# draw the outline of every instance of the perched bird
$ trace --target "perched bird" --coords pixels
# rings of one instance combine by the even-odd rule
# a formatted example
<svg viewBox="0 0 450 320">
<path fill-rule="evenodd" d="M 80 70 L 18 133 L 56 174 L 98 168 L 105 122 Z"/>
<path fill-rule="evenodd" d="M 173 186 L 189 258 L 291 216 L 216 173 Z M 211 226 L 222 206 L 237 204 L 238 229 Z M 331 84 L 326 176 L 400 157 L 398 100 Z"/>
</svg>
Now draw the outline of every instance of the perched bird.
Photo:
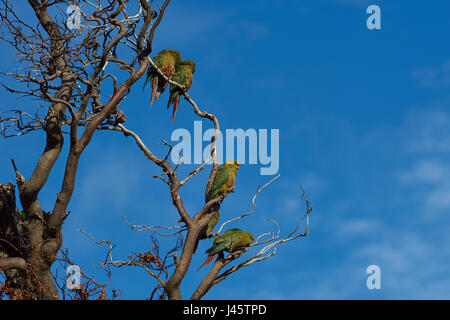
<svg viewBox="0 0 450 320">
<path fill-rule="evenodd" d="M 157 66 L 166 77 L 171 78 L 175 71 L 176 65 L 181 62 L 181 55 L 178 51 L 171 49 L 166 49 L 158 53 L 153 59 L 154 64 Z M 152 89 L 151 102 L 151 106 L 152 108 L 153 100 L 157 101 L 159 97 L 164 91 L 167 87 L 168 83 L 157 71 L 151 64 L 147 71 L 147 77 L 145 81 L 144 86 L 150 81 Z"/>
<path fill-rule="evenodd" d="M 186 90 L 189 90 L 192 84 L 193 80 L 193 75 L 195 71 L 195 63 L 190 60 L 185 60 L 178 64 L 172 77 L 172 80 L 183 86 Z M 168 109 L 172 103 L 173 105 L 172 125 L 178 107 L 180 96 L 182 89 L 177 86 L 170 84 L 170 96 L 167 107 Z"/>
<path fill-rule="evenodd" d="M 198 246 L 199 241 L 203 239 L 206 239 L 211 233 L 214 228 L 217 224 L 220 217 L 220 215 L 219 211 L 214 211 L 216 212 L 210 213 L 214 215 L 213 216 L 209 222 L 201 231 L 195 245 L 194 249 L 194 253 L 195 253 Z"/>
<path fill-rule="evenodd" d="M 206 197 L 207 202 L 217 197 L 226 192 L 231 191 L 235 184 L 235 179 L 240 165 L 237 160 L 227 160 L 219 169 L 216 174 L 212 183 L 211 188 Z"/>
<path fill-rule="evenodd" d="M 235 228 L 228 230 L 214 240 L 213 247 L 205 251 L 208 255 L 208 257 L 205 261 L 197 270 L 198 270 L 205 265 L 211 262 L 218 253 L 225 251 L 232 253 L 241 248 L 249 246 L 255 239 L 253 235 L 249 232 Z"/>
</svg>

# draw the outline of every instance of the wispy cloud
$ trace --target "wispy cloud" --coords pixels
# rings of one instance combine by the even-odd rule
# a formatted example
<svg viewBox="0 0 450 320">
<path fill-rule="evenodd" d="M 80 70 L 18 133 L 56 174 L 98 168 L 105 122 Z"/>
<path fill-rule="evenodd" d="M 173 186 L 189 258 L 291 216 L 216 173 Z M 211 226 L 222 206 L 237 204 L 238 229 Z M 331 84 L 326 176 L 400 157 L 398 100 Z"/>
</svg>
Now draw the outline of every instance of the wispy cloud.
<svg viewBox="0 0 450 320">
<path fill-rule="evenodd" d="M 438 66 L 431 66 L 421 67 L 417 68 L 412 71 L 412 77 L 425 87 L 441 88 L 450 86 L 450 59 Z"/>
<path fill-rule="evenodd" d="M 417 160 L 411 168 L 403 170 L 397 174 L 398 179 L 400 183 L 414 190 L 417 190 L 415 198 L 424 212 L 426 212 L 428 216 L 433 216 L 434 213 L 444 211 L 448 211 L 450 208 L 450 166 L 442 163 L 442 162 L 431 159 L 424 160 Z"/>
<path fill-rule="evenodd" d="M 398 178 L 401 183 L 406 184 L 429 183 L 439 183 L 446 180 L 450 179 L 450 167 L 445 165 L 439 161 L 430 159 L 424 160 L 418 160 L 414 163 L 413 167 L 408 170 L 405 170 L 398 173 Z"/>
<path fill-rule="evenodd" d="M 411 195 L 413 200 L 424 214 L 429 217 L 435 217 L 444 212 L 447 212 L 450 208 L 450 167 L 449 163 L 450 159 L 450 112 L 447 110 L 450 105 L 450 99 L 446 98 L 432 105 L 425 108 L 412 110 L 406 118 L 406 123 L 402 128 L 403 132 L 401 136 L 408 139 L 405 157 L 411 158 L 410 165 L 397 171 L 395 175 L 399 184 L 411 191 Z"/>
<path fill-rule="evenodd" d="M 362 237 L 360 236 L 366 237 L 374 232 L 380 228 L 380 224 L 377 220 L 371 219 L 360 219 L 345 221 L 345 220 L 336 225 L 334 229 L 337 235 L 341 238 L 347 238 Z"/>
<path fill-rule="evenodd" d="M 389 298 L 418 299 L 425 299 L 444 298 L 450 296 L 450 288 L 435 290 L 442 283 L 450 283 L 450 279 L 444 266 L 449 258 L 449 251 L 436 245 L 437 238 L 427 238 L 419 233 L 406 233 L 393 239 L 385 240 L 378 244 L 371 244 L 361 248 L 355 255 L 362 259 L 369 259 L 380 266 L 382 271 L 382 284 Z M 446 241 L 448 237 L 444 237 L 439 241 Z"/>
<path fill-rule="evenodd" d="M 434 102 L 421 107 L 412 108 L 405 116 L 404 120 L 394 133 L 391 129 L 388 134 L 393 134 L 402 140 L 408 151 L 416 155 L 421 154 L 430 155 L 434 153 L 445 153 L 450 152 L 450 111 L 450 95 Z"/>
<path fill-rule="evenodd" d="M 297 282 L 303 281 L 302 289 L 292 291 L 286 299 L 351 299 L 357 297 L 361 299 L 373 298 L 392 299 L 440 299 L 450 297 L 450 278 L 446 271 L 445 262 L 450 258 L 448 250 L 442 250 L 434 243 L 437 239 L 428 239 L 421 234 L 410 231 L 399 233 L 392 229 L 386 232 L 378 233 L 378 241 L 364 242 L 360 243 L 344 256 L 340 257 L 336 262 L 328 264 L 327 272 L 323 272 L 319 275 L 314 271 L 308 272 L 308 279 L 303 279 L 300 275 Z M 366 268 L 371 265 L 378 265 L 381 270 L 381 290 L 369 290 L 366 286 L 367 277 Z M 448 237 L 443 237 L 440 241 L 446 241 Z"/>
<path fill-rule="evenodd" d="M 374 127 L 359 135 L 353 143 L 354 149 L 368 150 L 363 146 L 369 145 L 371 153 L 383 152 L 385 157 L 394 160 L 381 164 L 373 161 L 374 170 L 385 176 L 385 180 L 374 179 L 375 186 L 366 185 L 367 192 L 380 188 L 388 190 L 381 199 L 363 192 L 361 194 L 367 197 L 365 201 L 357 201 L 352 193 L 353 189 L 348 193 L 341 193 L 339 201 L 329 207 L 329 212 L 323 212 L 319 225 L 323 233 L 318 237 L 331 235 L 334 243 L 325 245 L 323 254 L 340 255 L 333 260 L 329 258 L 327 271 L 308 270 L 308 279 L 300 278 L 294 282 L 302 283 L 302 289 L 292 291 L 288 298 L 346 299 L 350 298 L 427 299 L 438 299 L 450 297 L 450 285 L 450 278 L 447 274 L 444 267 L 450 259 L 450 250 L 448 246 L 437 246 L 438 243 L 448 243 L 447 229 L 449 224 L 447 213 L 450 209 L 450 157 L 447 142 L 450 138 L 450 112 L 448 108 L 448 99 L 443 99 L 429 105 L 418 108 L 410 109 L 398 125 L 390 127 Z M 382 291 L 366 289 L 366 268 L 372 264 L 380 265 L 382 274 Z M 329 190 L 334 188 L 331 180 Z M 365 179 L 364 175 L 357 179 Z M 348 173 L 349 180 L 352 175 Z"/>
</svg>

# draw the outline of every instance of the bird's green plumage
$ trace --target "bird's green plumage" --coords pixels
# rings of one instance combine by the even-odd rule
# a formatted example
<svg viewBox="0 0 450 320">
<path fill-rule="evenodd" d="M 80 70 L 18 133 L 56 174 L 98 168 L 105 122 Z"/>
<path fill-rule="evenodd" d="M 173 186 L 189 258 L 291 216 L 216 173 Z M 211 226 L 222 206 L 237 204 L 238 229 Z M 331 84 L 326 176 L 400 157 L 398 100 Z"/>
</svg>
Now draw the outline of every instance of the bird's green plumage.
<svg viewBox="0 0 450 320">
<path fill-rule="evenodd" d="M 167 49 L 160 52 L 153 58 L 153 62 L 164 75 L 169 78 L 174 74 L 176 67 L 181 61 L 181 55 L 178 51 L 171 49 Z M 154 67 L 150 65 L 147 71 L 147 77 L 145 81 L 144 86 L 150 81 L 152 89 L 151 106 L 155 97 L 156 97 L 156 101 L 166 88 L 169 83 L 163 79 Z"/>
<path fill-rule="evenodd" d="M 213 215 L 207 225 L 201 230 L 198 238 L 196 243 L 195 244 L 194 249 L 194 253 L 195 253 L 198 246 L 199 241 L 202 239 L 206 239 L 212 232 L 214 228 L 217 224 L 220 218 L 220 214 L 219 211 L 214 211 L 213 213 L 207 214 L 209 215 Z"/>
<path fill-rule="evenodd" d="M 195 63 L 190 60 L 185 60 L 176 65 L 175 71 L 172 77 L 172 80 L 185 87 L 186 90 L 189 90 L 192 85 L 193 79 L 193 75 L 195 72 Z M 171 84 L 170 87 L 170 95 L 167 107 L 168 109 L 172 103 L 174 107 L 173 111 L 172 122 L 175 116 L 179 102 L 180 96 L 183 90 L 176 86 Z"/>
<path fill-rule="evenodd" d="M 219 211 L 214 211 L 213 213 L 209 213 L 213 215 L 213 216 L 206 226 L 202 229 L 199 235 L 200 235 L 200 239 L 204 239 L 208 237 L 211 233 L 214 228 L 217 224 L 219 219 L 220 219 L 220 215 Z M 185 223 L 183 218 L 181 218 L 177 220 L 179 221 L 177 222 L 184 223 Z"/>
<path fill-rule="evenodd" d="M 249 232 L 234 228 L 226 231 L 215 239 L 213 245 L 210 249 L 206 250 L 208 257 L 205 261 L 197 270 L 212 261 L 217 254 L 223 251 L 226 251 L 231 253 L 241 248 L 249 246 L 255 239 L 253 235 Z"/>
<path fill-rule="evenodd" d="M 207 256 L 212 256 L 222 251 L 233 252 L 240 248 L 245 247 L 249 245 L 254 241 L 254 237 L 251 233 L 247 231 L 243 231 L 237 228 L 233 228 L 235 229 L 230 229 L 225 232 L 221 235 L 216 238 L 212 247 L 205 252 L 209 255 Z"/>
<path fill-rule="evenodd" d="M 217 224 L 219 220 L 220 216 L 220 214 L 218 210 L 211 214 L 213 214 L 213 216 L 209 222 L 202 230 L 200 233 L 200 239 L 204 239 L 208 237 L 211 233 L 214 228 Z"/>
<path fill-rule="evenodd" d="M 227 248 L 231 248 L 231 246 L 236 240 L 237 230 L 240 230 L 238 229 L 230 229 L 225 232 L 214 240 L 213 246 L 207 250 L 206 249 L 206 253 L 210 256 L 211 256 L 227 249 Z"/>
<path fill-rule="evenodd" d="M 240 166 L 236 160 L 232 160 L 226 162 L 220 167 L 215 176 L 209 192 L 206 198 L 206 202 L 219 196 L 223 193 L 231 191 L 235 184 L 235 180 L 238 170 Z"/>
</svg>

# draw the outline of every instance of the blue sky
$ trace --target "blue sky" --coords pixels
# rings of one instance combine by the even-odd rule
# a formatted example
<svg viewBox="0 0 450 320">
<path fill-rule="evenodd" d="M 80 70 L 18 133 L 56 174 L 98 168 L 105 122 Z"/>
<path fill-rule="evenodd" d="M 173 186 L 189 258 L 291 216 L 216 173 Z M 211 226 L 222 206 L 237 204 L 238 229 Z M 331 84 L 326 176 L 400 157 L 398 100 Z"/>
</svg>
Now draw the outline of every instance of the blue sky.
<svg viewBox="0 0 450 320">
<path fill-rule="evenodd" d="M 310 235 L 278 247 L 276 256 L 242 270 L 216 286 L 206 295 L 205 299 L 450 299 L 450 277 L 446 267 L 450 262 L 450 97 L 450 45 L 448 40 L 450 2 L 442 1 L 368 1 L 360 0 L 234 1 L 221 2 L 185 0 L 171 3 L 154 39 L 154 52 L 167 48 L 175 48 L 198 65 L 190 93 L 200 107 L 217 115 L 223 128 L 280 129 L 280 178 L 258 196 L 256 213 L 235 225 L 257 234 L 273 230 L 266 217 L 278 221 L 283 234 L 290 233 L 293 223 L 305 211 L 299 189 L 300 183 L 308 193 L 313 206 Z M 131 252 L 148 249 L 149 234 L 132 232 L 120 216 L 136 224 L 173 224 L 177 217 L 166 186 L 153 177 L 159 169 L 146 159 L 131 139 L 113 132 L 98 132 L 82 157 L 77 178 L 76 190 L 69 208 L 71 213 L 64 226 L 64 247 L 69 248 L 72 259 L 93 274 L 107 250 L 95 245 L 76 229 L 82 228 L 101 239 L 110 239 L 115 245 L 114 254 L 117 259 L 125 259 Z M 150 110 L 148 90 L 142 91 L 139 82 L 121 106 L 128 116 L 127 127 L 139 133 L 150 148 L 161 154 L 166 150 L 158 143 L 161 138 L 168 140 L 175 128 L 193 129 L 194 113 L 187 102 L 182 101 L 172 129 L 169 114 L 165 108 L 166 94 Z M 22 137 L 0 141 L 0 182 L 14 179 L 9 160 L 12 156 L 25 177 L 29 176 L 43 148 L 42 131 Z M 237 180 L 236 191 L 224 201 L 221 212 L 224 218 L 231 218 L 251 209 L 251 198 L 257 187 L 272 178 L 259 175 L 259 165 L 242 165 Z M 112 288 L 120 289 L 124 299 L 140 299 L 150 294 L 155 282 L 139 269 L 114 269 Z M 192 214 L 202 206 L 202 193 L 208 172 L 202 172 L 181 191 L 187 208 Z M 195 273 L 210 243 L 202 241 L 181 290 L 187 299 L 205 274 L 207 268 Z M 51 210 L 65 165 L 61 158 L 39 198 L 45 209 Z M 32 111 L 36 108 L 32 101 L 16 98 L 2 90 L 2 111 L 19 107 Z M 368 30 L 366 8 L 370 3 L 381 6 L 382 30 Z M 381 290 L 368 290 L 366 268 L 373 263 L 381 267 Z M 11 70 L 15 57 L 3 42 L 1 69 Z M 195 166 L 186 166 L 179 172 L 186 174 Z"/>
</svg>

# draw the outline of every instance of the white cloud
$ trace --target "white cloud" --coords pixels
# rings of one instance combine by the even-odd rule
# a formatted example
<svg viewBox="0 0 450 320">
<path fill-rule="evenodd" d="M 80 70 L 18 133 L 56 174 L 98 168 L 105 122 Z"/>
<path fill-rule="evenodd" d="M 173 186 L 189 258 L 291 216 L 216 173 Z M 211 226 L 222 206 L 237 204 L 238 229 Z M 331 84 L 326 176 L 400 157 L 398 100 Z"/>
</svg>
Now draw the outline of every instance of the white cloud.
<svg viewBox="0 0 450 320">
<path fill-rule="evenodd" d="M 359 251 L 355 253 L 355 258 L 373 262 L 381 267 L 382 287 L 387 295 L 387 298 L 418 299 L 428 299 L 450 297 L 450 287 L 443 288 L 439 288 L 442 283 L 450 284 L 450 280 L 445 263 L 449 257 L 449 253 L 447 249 L 435 245 L 436 239 L 431 239 L 420 233 L 412 233 L 408 232 L 396 237 L 383 240 L 378 245 L 376 243 L 361 247 Z M 448 241 L 445 235 L 441 241 Z"/>
<path fill-rule="evenodd" d="M 284 210 L 289 213 L 291 213 L 298 210 L 300 207 L 300 198 L 298 197 L 289 197 L 287 196 L 282 199 L 282 202 L 284 206 Z"/>
<path fill-rule="evenodd" d="M 430 153 L 437 153 L 450 152 L 450 111 L 450 95 L 444 98 L 419 108 L 412 108 L 407 114 L 402 124 L 396 132 L 390 132 L 390 134 L 397 134 L 405 143 L 408 152 L 431 154 Z"/>
<path fill-rule="evenodd" d="M 450 178 L 450 167 L 443 164 L 439 161 L 428 159 L 424 160 L 417 160 L 411 169 L 403 171 L 398 174 L 398 178 L 400 182 L 404 184 L 417 183 L 439 183 L 449 178 Z"/>
<path fill-rule="evenodd" d="M 317 175 L 309 172 L 302 175 L 299 180 L 302 186 L 305 191 L 306 192 L 310 194 L 312 193 L 316 194 L 321 191 L 326 187 L 326 181 Z"/>
<path fill-rule="evenodd" d="M 412 71 L 412 77 L 419 82 L 422 86 L 426 87 L 441 88 L 450 86 L 450 60 L 449 60 L 438 66 L 429 66 L 417 68 Z"/>
<path fill-rule="evenodd" d="M 326 186 L 326 182 L 320 177 L 314 173 L 308 172 L 297 175 L 291 175 L 285 181 L 283 178 L 279 185 L 282 190 L 282 195 L 277 203 L 282 203 L 282 208 L 281 212 L 288 213 L 288 214 L 302 212 L 305 208 L 305 202 L 302 197 L 302 192 L 300 188 L 300 184 L 308 197 L 309 201 L 314 202 L 314 198 L 318 197 L 321 191 L 323 191 Z"/>
<path fill-rule="evenodd" d="M 355 298 L 355 292 L 362 299 L 379 297 L 385 299 L 442 299 L 450 296 L 450 278 L 448 274 L 445 261 L 449 258 L 449 250 L 443 250 L 434 243 L 435 239 L 429 239 L 425 236 L 418 233 L 406 232 L 399 233 L 392 230 L 379 234 L 378 241 L 358 244 L 354 249 L 340 258 L 336 264 L 330 263 L 327 271 L 321 271 L 320 275 L 310 272 L 307 278 L 315 280 L 304 282 L 301 289 L 290 293 L 287 299 L 344 299 Z M 381 270 L 381 290 L 369 290 L 366 286 L 367 275 L 366 270 L 369 265 L 378 265 Z M 441 241 L 446 241 L 447 236 Z"/>
<path fill-rule="evenodd" d="M 378 221 L 371 219 L 358 219 L 352 220 L 340 219 L 344 220 L 337 225 L 336 224 L 335 228 L 337 235 L 342 238 L 349 238 L 361 236 L 367 236 L 372 234 L 380 227 L 380 223 Z"/>
<path fill-rule="evenodd" d="M 413 200 L 418 202 L 418 207 L 428 216 L 433 216 L 436 214 L 450 209 L 450 165 L 444 164 L 440 161 L 429 159 L 416 160 L 410 169 L 406 169 L 397 174 L 397 178 L 401 185 L 409 187 L 411 189 L 416 190 L 416 195 Z"/>
<path fill-rule="evenodd" d="M 428 106 L 412 109 L 398 126 L 387 128 L 374 128 L 363 136 L 364 142 L 370 145 L 373 150 L 380 150 L 393 159 L 392 164 L 399 163 L 403 164 L 402 169 L 386 167 L 386 171 L 391 169 L 392 179 L 387 187 L 392 193 L 392 197 L 383 199 L 382 203 L 366 203 L 358 204 L 344 197 L 341 204 L 335 204 L 329 217 L 321 222 L 327 231 L 334 232 L 337 251 L 344 241 L 351 239 L 353 244 L 348 251 L 341 251 L 342 256 L 337 258 L 335 266 L 330 262 L 328 272 L 321 270 L 320 274 L 310 273 L 308 277 L 316 279 L 307 282 L 299 291 L 293 292 L 289 298 L 343 299 L 356 297 L 363 298 L 380 297 L 384 299 L 440 299 L 450 297 L 450 277 L 446 269 L 450 256 L 450 248 L 446 244 L 450 239 L 447 230 L 449 224 L 448 215 L 450 208 L 450 113 L 450 99 L 447 98 Z M 368 290 L 365 282 L 367 278 L 366 267 L 372 264 L 380 265 L 382 274 L 382 291 Z M 372 216 L 364 218 L 372 210 L 371 206 L 379 207 L 386 211 L 380 212 L 380 219 Z M 385 147 L 388 138 L 395 150 Z"/>
<path fill-rule="evenodd" d="M 428 206 L 434 209 L 442 211 L 446 211 L 447 214 L 450 207 L 450 185 L 448 182 L 446 185 L 442 185 L 438 186 L 435 190 L 433 190 L 427 195 L 426 199 Z"/>
<path fill-rule="evenodd" d="M 450 152 L 450 118 L 448 114 L 442 114 L 442 118 L 440 114 L 435 114 L 434 118 L 424 119 L 426 124 L 425 126 L 419 127 L 417 129 L 417 139 L 412 140 L 409 145 L 411 150 L 419 152 L 423 151 L 427 152 Z"/>
</svg>

